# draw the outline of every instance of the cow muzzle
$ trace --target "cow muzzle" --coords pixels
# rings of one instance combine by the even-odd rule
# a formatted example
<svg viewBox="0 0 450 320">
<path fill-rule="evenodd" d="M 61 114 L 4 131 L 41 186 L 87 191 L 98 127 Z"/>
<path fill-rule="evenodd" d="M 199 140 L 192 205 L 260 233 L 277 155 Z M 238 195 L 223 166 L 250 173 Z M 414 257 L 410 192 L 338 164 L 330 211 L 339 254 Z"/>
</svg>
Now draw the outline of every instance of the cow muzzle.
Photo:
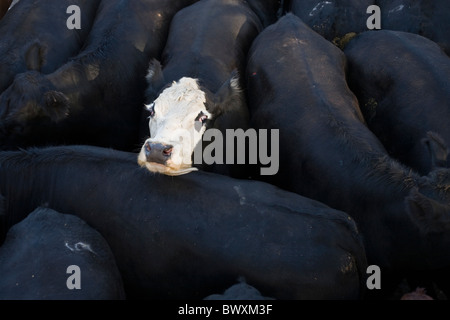
<svg viewBox="0 0 450 320">
<path fill-rule="evenodd" d="M 172 154 L 173 150 L 173 146 L 159 143 L 155 143 L 148 141 L 147 141 L 144 146 L 144 150 L 146 158 L 147 161 L 161 164 L 165 165 L 167 161 L 168 160 L 169 160 Z"/>
</svg>

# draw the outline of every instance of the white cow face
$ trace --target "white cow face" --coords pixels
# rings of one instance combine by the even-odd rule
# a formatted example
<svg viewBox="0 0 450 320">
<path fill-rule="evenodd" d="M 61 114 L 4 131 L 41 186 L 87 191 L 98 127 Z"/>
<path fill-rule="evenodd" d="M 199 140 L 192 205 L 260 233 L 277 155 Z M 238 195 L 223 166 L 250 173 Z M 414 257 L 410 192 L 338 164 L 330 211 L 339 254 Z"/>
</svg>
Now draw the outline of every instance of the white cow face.
<svg viewBox="0 0 450 320">
<path fill-rule="evenodd" d="M 192 155 L 195 147 L 201 140 L 206 128 L 206 121 L 214 116 L 207 110 L 206 105 L 207 98 L 205 92 L 201 90 L 196 80 L 191 78 L 184 77 L 164 90 L 154 102 L 146 107 L 150 114 L 149 120 L 150 138 L 145 141 L 138 158 L 139 164 L 154 172 L 158 172 L 170 175 L 181 175 L 196 170 L 192 165 Z"/>
<path fill-rule="evenodd" d="M 207 126 L 211 125 L 212 121 L 224 112 L 235 112 L 242 107 L 244 98 L 239 86 L 238 73 L 234 69 L 229 79 L 224 82 L 217 92 L 213 93 L 199 85 L 197 80 L 189 77 L 183 77 L 178 82 L 174 82 L 161 92 L 154 102 L 145 106 L 150 114 L 149 121 L 150 137 L 143 145 L 138 157 L 138 164 L 153 172 L 157 172 L 169 175 L 181 175 L 197 170 L 192 164 L 193 152 L 201 152 L 202 138 Z M 164 76 L 161 65 L 157 60 L 153 59 L 150 63 L 146 79 L 149 85 L 147 91 L 153 97 L 165 84 Z"/>
</svg>

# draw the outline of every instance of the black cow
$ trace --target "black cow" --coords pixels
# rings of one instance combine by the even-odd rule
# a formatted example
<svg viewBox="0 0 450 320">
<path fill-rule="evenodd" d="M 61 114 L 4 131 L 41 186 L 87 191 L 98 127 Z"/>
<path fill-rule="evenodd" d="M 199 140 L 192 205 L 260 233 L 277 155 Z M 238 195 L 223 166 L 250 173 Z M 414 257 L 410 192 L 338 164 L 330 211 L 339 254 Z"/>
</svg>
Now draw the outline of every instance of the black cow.
<svg viewBox="0 0 450 320">
<path fill-rule="evenodd" d="M 147 97 L 148 101 L 145 120 L 149 116 L 150 137 L 143 144 L 139 157 L 139 163 L 152 171 L 173 175 L 177 175 L 189 172 L 206 163 L 201 161 L 195 162 L 192 156 L 195 147 L 202 143 L 203 134 L 207 128 L 216 128 L 225 135 L 225 130 L 240 128 L 245 130 L 248 126 L 248 111 L 239 76 L 245 72 L 246 54 L 253 40 L 263 28 L 259 19 L 244 0 L 202 0 L 178 12 L 172 21 L 168 38 L 162 57 L 163 70 L 159 62 L 153 61 L 149 69 Z M 230 175 L 234 177 L 243 177 L 242 166 L 227 166 L 217 162 L 204 166 L 203 169 Z M 224 138 L 224 146 L 229 141 Z"/>
<path fill-rule="evenodd" d="M 332 207 L 349 213 L 356 221 L 364 237 L 369 263 L 380 266 L 383 280 L 381 291 L 373 291 L 383 294 L 388 292 L 391 274 L 405 274 L 413 270 L 429 270 L 450 267 L 449 247 L 450 243 L 450 171 L 438 170 L 423 178 L 389 157 L 383 145 L 366 126 L 356 98 L 347 86 L 345 73 L 346 59 L 341 50 L 312 30 L 296 16 L 288 14 L 260 34 L 250 50 L 247 74 L 251 123 L 255 128 L 280 128 L 279 150 L 280 156 L 280 169 L 277 175 L 260 177 L 276 185 L 320 201 Z"/>
<path fill-rule="evenodd" d="M 349 62 L 349 84 L 359 100 L 361 109 L 370 128 L 384 145 L 391 155 L 424 175 L 428 174 L 436 166 L 448 167 L 450 163 L 447 147 L 450 143 L 450 59 L 435 42 L 415 34 L 397 31 L 381 30 L 376 32 L 366 32 L 351 41 L 345 52 Z"/>
<path fill-rule="evenodd" d="M 125 295 L 121 277 L 112 253 L 105 239 L 96 231 L 79 218 L 72 215 L 63 214 L 47 208 L 37 208 L 22 221 L 11 228 L 8 233 L 5 242 L 0 248 L 0 300 L 101 300 L 106 299 L 111 300 L 124 299 Z"/>
<path fill-rule="evenodd" d="M 314 201 L 258 181 L 238 180 L 222 175 L 200 171 L 174 178 L 166 175 L 152 173 L 136 164 L 136 154 L 90 146 L 59 146 L 25 151 L 5 151 L 0 153 L 0 193 L 4 195 L 6 228 L 17 223 L 29 213 L 31 208 L 44 204 L 58 211 L 76 215 L 100 232 L 111 247 L 124 282 L 127 298 L 182 299 L 202 299 L 214 292 L 221 292 L 232 285 L 241 276 L 265 296 L 281 299 L 358 299 L 365 289 L 366 264 L 364 247 L 353 220 L 346 214 Z"/>
<path fill-rule="evenodd" d="M 45 1 L 21 0 L 11 8 L 9 12 L 0 22 L 0 94 L 10 86 L 17 74 L 31 70 L 39 71 L 45 74 L 51 73 L 68 61 L 69 58 L 77 54 L 83 45 L 92 25 L 100 0 L 51 0 Z M 81 29 L 69 29 L 66 22 L 71 16 L 66 12 L 71 5 L 78 5 L 80 17 Z M 3 113 L 6 107 L 3 103 L 0 107 Z"/>
<path fill-rule="evenodd" d="M 109 0 L 101 2 L 89 36 L 82 51 L 75 57 L 52 73 L 47 75 L 33 71 L 18 75 L 11 86 L 0 97 L 1 122 L 0 145 L 4 148 L 14 148 L 34 145 L 83 143 L 129 150 L 138 147 L 139 119 L 144 101 L 145 79 L 149 59 L 158 57 L 163 49 L 171 19 L 177 11 L 196 0 L 172 0 L 168 1 L 152 0 L 137 1 L 131 0 Z M 57 46 L 62 46 L 65 42 L 58 42 Z"/>
<path fill-rule="evenodd" d="M 303 22 L 307 24 L 312 29 L 330 41 L 337 41 L 341 39 L 346 35 L 352 33 L 359 33 L 367 30 L 367 20 L 369 16 L 367 12 L 368 7 L 374 4 L 376 0 L 342 0 L 336 1 L 306 0 L 291 0 L 289 11 L 301 18 Z"/>
<path fill-rule="evenodd" d="M 440 45 L 449 56 L 450 53 L 450 33 L 447 31 L 450 30 L 450 2 L 447 0 L 436 0 L 432 1 L 426 0 L 375 0 L 376 4 L 381 8 L 381 25 L 382 29 L 386 29 L 414 33 L 427 37 Z"/>
</svg>

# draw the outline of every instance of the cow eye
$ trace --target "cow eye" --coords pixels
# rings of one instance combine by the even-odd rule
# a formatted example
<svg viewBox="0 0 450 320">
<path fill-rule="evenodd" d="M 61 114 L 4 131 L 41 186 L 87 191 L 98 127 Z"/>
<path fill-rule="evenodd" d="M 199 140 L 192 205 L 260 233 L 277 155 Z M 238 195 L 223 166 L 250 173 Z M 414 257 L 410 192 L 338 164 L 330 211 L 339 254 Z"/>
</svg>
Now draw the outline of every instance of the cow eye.
<svg viewBox="0 0 450 320">
<path fill-rule="evenodd" d="M 208 118 L 209 117 L 202 112 L 201 111 L 197 117 L 196 117 L 195 121 L 198 121 L 202 123 L 203 124 L 205 124 Z"/>
<path fill-rule="evenodd" d="M 147 110 L 149 111 L 149 118 L 153 118 L 155 114 L 155 103 L 153 103 L 147 106 Z"/>
</svg>

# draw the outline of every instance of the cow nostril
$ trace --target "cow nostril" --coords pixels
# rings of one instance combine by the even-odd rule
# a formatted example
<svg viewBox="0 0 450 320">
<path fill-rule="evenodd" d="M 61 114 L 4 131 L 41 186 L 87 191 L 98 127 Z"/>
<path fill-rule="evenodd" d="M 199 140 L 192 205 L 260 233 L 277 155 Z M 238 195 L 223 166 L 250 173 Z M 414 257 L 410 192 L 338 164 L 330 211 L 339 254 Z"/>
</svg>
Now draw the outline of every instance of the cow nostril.
<svg viewBox="0 0 450 320">
<path fill-rule="evenodd" d="M 159 143 L 146 142 L 148 143 L 145 143 L 144 150 L 146 158 L 148 162 L 154 162 L 164 164 L 172 155 L 173 150 L 173 146 Z"/>
<path fill-rule="evenodd" d="M 149 144 L 148 141 L 145 145 L 145 150 L 146 152 L 150 152 L 151 150 L 150 142 Z"/>
<path fill-rule="evenodd" d="M 163 150 L 163 154 L 168 157 L 171 156 L 173 149 L 173 147 L 168 147 Z"/>
</svg>

